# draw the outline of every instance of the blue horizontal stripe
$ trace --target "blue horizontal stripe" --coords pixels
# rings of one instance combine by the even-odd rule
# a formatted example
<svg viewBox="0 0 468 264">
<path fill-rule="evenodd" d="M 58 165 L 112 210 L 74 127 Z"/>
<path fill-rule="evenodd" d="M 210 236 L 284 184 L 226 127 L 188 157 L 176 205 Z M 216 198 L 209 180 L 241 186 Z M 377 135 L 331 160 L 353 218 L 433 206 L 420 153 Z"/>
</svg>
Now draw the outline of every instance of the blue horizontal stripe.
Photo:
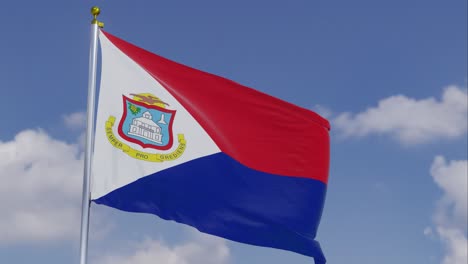
<svg viewBox="0 0 468 264">
<path fill-rule="evenodd" d="M 172 220 L 192 226 L 205 233 L 244 243 L 287 250 L 314 257 L 317 264 L 326 263 L 318 242 L 314 240 L 321 215 L 327 186 L 320 181 L 303 178 L 272 175 L 247 168 L 222 152 L 188 162 L 142 178 L 93 201 L 99 204 L 104 204 L 124 211 L 150 213 L 167 220 Z"/>
</svg>

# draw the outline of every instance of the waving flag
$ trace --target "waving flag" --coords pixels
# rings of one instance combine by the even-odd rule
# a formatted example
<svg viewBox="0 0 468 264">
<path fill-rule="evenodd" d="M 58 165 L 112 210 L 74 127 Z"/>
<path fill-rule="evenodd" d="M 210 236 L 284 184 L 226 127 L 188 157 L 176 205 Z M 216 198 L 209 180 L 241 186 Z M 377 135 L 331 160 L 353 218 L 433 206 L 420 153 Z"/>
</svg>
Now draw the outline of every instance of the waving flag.
<svg viewBox="0 0 468 264">
<path fill-rule="evenodd" d="M 101 30 L 100 39 L 102 51 L 102 68 L 97 117 L 91 195 L 93 201 L 125 211 L 155 214 L 162 218 L 193 226 L 202 232 L 249 244 L 287 250 L 314 257 L 317 263 L 325 263 L 325 259 L 315 238 L 323 208 L 327 186 L 329 163 L 329 121 L 310 111 L 220 77 L 176 63 L 135 46 Z"/>
</svg>

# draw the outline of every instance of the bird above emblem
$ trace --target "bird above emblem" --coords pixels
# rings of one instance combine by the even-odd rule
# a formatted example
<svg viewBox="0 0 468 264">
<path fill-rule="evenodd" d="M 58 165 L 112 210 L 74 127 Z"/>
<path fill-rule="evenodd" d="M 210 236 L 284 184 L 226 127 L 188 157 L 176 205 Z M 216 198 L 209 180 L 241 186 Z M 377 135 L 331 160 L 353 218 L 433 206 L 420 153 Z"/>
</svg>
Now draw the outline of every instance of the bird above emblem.
<svg viewBox="0 0 468 264">
<path fill-rule="evenodd" d="M 133 98 L 133 99 L 138 101 L 143 102 L 150 105 L 157 105 L 162 107 L 169 106 L 169 104 L 161 100 L 157 97 L 153 95 L 148 93 L 143 93 L 145 94 L 129 94 L 134 97 Z"/>
</svg>

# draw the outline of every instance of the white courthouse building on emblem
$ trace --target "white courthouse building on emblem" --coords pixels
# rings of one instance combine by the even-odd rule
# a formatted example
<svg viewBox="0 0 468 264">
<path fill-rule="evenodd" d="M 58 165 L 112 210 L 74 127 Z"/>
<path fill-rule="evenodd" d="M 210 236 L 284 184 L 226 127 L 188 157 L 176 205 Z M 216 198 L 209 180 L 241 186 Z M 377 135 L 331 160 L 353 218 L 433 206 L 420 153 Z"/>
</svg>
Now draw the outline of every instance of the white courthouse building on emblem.
<svg viewBox="0 0 468 264">
<path fill-rule="evenodd" d="M 161 133 L 161 128 L 158 124 L 153 121 L 153 118 L 150 112 L 145 111 L 141 117 L 135 118 L 132 121 L 128 134 L 131 135 L 143 138 L 150 141 L 161 144 L 163 135 Z M 166 124 L 164 117 L 162 113 L 161 118 L 158 122 L 160 124 Z"/>
</svg>

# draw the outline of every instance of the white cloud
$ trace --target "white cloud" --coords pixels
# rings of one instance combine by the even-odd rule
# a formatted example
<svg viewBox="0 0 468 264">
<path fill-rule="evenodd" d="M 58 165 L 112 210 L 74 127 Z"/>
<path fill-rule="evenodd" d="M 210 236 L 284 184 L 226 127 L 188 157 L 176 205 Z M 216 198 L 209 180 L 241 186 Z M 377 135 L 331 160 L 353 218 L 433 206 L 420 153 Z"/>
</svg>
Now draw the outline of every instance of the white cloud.
<svg viewBox="0 0 468 264">
<path fill-rule="evenodd" d="M 81 151 L 84 151 L 86 142 L 86 130 L 85 132 L 87 117 L 85 112 L 75 112 L 73 113 L 67 114 L 62 116 L 62 120 L 64 125 L 68 128 L 73 130 L 77 130 L 81 132 L 77 138 L 76 140 L 78 145 L 79 146 Z"/>
<path fill-rule="evenodd" d="M 455 138 L 464 135 L 467 131 L 467 122 L 468 100 L 466 88 L 454 86 L 449 86 L 444 89 L 441 99 L 429 98 L 419 100 L 407 97 L 403 95 L 396 95 L 379 101 L 378 105 L 356 114 L 348 113 L 343 113 L 333 120 L 334 127 L 341 131 L 345 136 L 365 136 L 371 134 L 387 134 L 395 137 L 403 143 L 412 144 L 427 142 L 443 138 Z"/>
<path fill-rule="evenodd" d="M 433 236 L 433 232 L 432 228 L 428 227 L 426 227 L 423 232 L 424 235 L 428 237 L 432 237 Z"/>
<path fill-rule="evenodd" d="M 315 105 L 313 108 L 314 111 L 323 117 L 327 119 L 331 118 L 333 115 L 333 114 L 332 110 L 322 105 Z"/>
<path fill-rule="evenodd" d="M 27 130 L 17 134 L 12 141 L 0 142 L 0 210 L 2 214 L 0 218 L 0 243 L 13 243 L 29 241 L 59 240 L 78 236 L 80 216 L 79 207 L 82 182 L 83 163 L 78 146 L 74 144 L 70 144 L 51 138 L 44 132 L 40 130 Z"/>
<path fill-rule="evenodd" d="M 450 208 L 450 215 L 446 212 L 442 215 L 447 215 L 459 225 L 465 225 L 465 230 L 468 218 L 467 215 L 467 208 L 468 204 L 467 200 L 468 164 L 467 160 L 453 161 L 447 162 L 443 156 L 437 156 L 434 160 L 431 169 L 431 174 L 434 180 L 437 184 L 444 192 L 444 196 L 440 202 L 439 208 Z M 446 221 L 448 219 L 439 219 L 442 221 Z"/>
<path fill-rule="evenodd" d="M 115 253 L 100 258 L 93 262 L 97 264 L 151 264 L 155 263 L 174 264 L 224 264 L 229 262 L 230 251 L 223 239 L 200 234 L 195 237 L 192 241 L 171 247 L 160 241 L 149 239 L 131 246 L 136 250 L 130 254 Z"/>
<path fill-rule="evenodd" d="M 86 113 L 82 112 L 76 112 L 74 113 L 73 113 L 65 115 L 62 117 L 65 125 L 69 128 L 72 129 L 84 129 L 86 126 Z"/>
<path fill-rule="evenodd" d="M 468 247 L 467 233 L 468 229 L 467 205 L 468 197 L 468 161 L 464 160 L 447 162 L 443 156 L 437 156 L 434 160 L 430 170 L 433 178 L 436 183 L 444 192 L 442 198 L 438 201 L 434 217 L 435 229 L 439 237 L 446 247 L 446 254 L 443 260 L 442 264 L 464 264 L 468 263 L 468 259 L 467 255 Z"/>
<path fill-rule="evenodd" d="M 466 232 L 464 233 L 459 229 L 453 228 L 449 229 L 441 227 L 438 227 L 437 231 L 442 241 L 446 247 L 446 254 L 442 261 L 443 264 L 464 264 L 468 263 L 467 250 L 467 245 L 468 247 Z"/>
</svg>

